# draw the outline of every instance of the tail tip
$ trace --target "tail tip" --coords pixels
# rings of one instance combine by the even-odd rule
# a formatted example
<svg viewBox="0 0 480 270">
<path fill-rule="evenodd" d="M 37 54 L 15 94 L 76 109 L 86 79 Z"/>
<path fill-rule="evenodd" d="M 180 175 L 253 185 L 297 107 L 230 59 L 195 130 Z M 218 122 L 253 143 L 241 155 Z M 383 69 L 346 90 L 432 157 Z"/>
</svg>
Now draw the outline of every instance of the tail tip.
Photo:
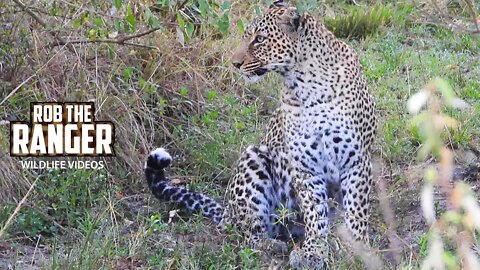
<svg viewBox="0 0 480 270">
<path fill-rule="evenodd" d="M 154 156 L 156 159 L 163 160 L 170 160 L 171 162 L 172 158 L 171 155 L 163 148 L 158 148 L 150 152 L 150 156 Z"/>
<path fill-rule="evenodd" d="M 162 169 L 168 166 L 172 160 L 172 158 L 170 154 L 163 148 L 158 148 L 152 151 L 151 151 L 146 162 L 145 167 L 150 167 L 154 169 Z"/>
</svg>

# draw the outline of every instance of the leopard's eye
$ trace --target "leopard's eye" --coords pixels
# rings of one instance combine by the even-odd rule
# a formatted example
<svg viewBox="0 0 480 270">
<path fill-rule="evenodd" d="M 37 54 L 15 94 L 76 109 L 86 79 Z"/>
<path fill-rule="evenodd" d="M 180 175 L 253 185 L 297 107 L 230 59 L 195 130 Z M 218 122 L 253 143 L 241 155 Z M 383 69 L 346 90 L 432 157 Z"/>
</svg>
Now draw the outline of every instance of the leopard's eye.
<svg viewBox="0 0 480 270">
<path fill-rule="evenodd" d="M 258 44 L 263 42 L 267 39 L 263 36 L 259 35 L 257 35 L 254 41 L 254 44 Z"/>
</svg>

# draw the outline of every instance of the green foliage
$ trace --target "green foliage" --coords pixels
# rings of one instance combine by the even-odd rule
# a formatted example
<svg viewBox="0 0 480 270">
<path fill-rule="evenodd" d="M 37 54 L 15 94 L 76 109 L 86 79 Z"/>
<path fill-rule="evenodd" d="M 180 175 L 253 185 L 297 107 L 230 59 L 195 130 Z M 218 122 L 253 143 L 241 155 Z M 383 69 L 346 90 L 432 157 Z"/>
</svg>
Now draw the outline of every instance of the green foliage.
<svg viewBox="0 0 480 270">
<path fill-rule="evenodd" d="M 54 236 L 59 231 L 57 227 L 48 220 L 45 216 L 31 208 L 26 208 L 16 215 L 13 226 L 8 228 L 9 232 L 14 233 L 20 233 L 32 238 L 37 237 L 40 235 Z M 13 213 L 15 206 L 6 204 L 0 210 L 0 228 L 4 226 L 6 221 Z"/>
<path fill-rule="evenodd" d="M 243 22 L 240 18 L 237 22 L 237 28 L 240 34 L 243 35 L 245 31 L 245 27 Z"/>
<path fill-rule="evenodd" d="M 203 37 L 213 30 L 218 33 L 222 37 L 228 36 L 230 25 L 230 21 L 229 16 L 231 5 L 229 1 L 217 2 L 213 1 L 201 0 L 202 1 L 188 3 L 184 8 L 176 12 L 178 26 L 177 31 L 177 38 L 182 43 L 191 43 L 193 38 L 200 36 Z"/>
<path fill-rule="evenodd" d="M 346 38 L 353 38 L 360 39 L 372 34 L 378 32 L 379 28 L 389 23 L 393 13 L 389 7 L 379 4 L 367 9 L 363 8 L 354 8 L 346 15 L 339 15 L 334 18 L 325 18 L 325 26 L 333 32 L 337 37 Z"/>
<path fill-rule="evenodd" d="M 146 8 L 145 11 L 144 15 L 144 19 L 151 28 L 156 28 L 160 26 L 160 23 L 157 17 L 151 12 L 150 8 Z"/>
<path fill-rule="evenodd" d="M 90 209 L 95 206 L 95 203 L 101 195 L 97 192 L 101 186 L 105 185 L 106 177 L 106 172 L 101 170 L 94 170 L 78 169 L 80 170 L 64 171 L 56 170 L 42 176 L 37 189 L 45 205 L 44 211 L 51 213 L 52 217 L 58 220 L 63 221 L 70 226 L 75 226 L 86 214 L 85 209 Z"/>
<path fill-rule="evenodd" d="M 391 18 L 391 22 L 392 26 L 397 27 L 403 28 L 404 29 L 408 27 L 412 27 L 414 24 L 416 16 L 419 16 L 418 11 L 418 10 L 412 3 L 408 2 L 399 1 L 395 3 L 394 2 L 394 7 L 392 9 Z"/>
<path fill-rule="evenodd" d="M 186 97 L 188 93 L 188 89 L 184 87 L 183 86 L 180 90 L 180 94 L 182 97 Z"/>
<path fill-rule="evenodd" d="M 321 10 L 323 7 L 324 9 L 324 1 L 312 0 L 304 0 L 300 1 L 296 1 L 296 5 L 295 5 L 300 14 L 307 12 L 311 14 L 316 14 L 322 11 Z"/>
<path fill-rule="evenodd" d="M 254 127 L 259 120 L 257 104 L 244 104 L 233 95 L 228 94 L 219 99 L 219 91 L 211 90 L 206 93 L 206 108 L 209 108 L 202 115 L 189 117 L 188 126 L 180 126 L 176 128 L 178 136 L 182 139 L 183 149 L 188 150 L 188 155 L 197 161 L 192 168 L 198 176 L 208 182 L 217 177 L 226 178 L 230 175 L 230 169 L 238 157 L 237 153 L 241 145 L 246 145 L 252 142 L 256 138 L 258 131 Z M 232 146 L 236 146 L 238 150 L 232 149 Z M 205 187 L 207 192 L 212 191 Z"/>
<path fill-rule="evenodd" d="M 41 235 L 46 236 L 51 236 L 60 231 L 55 222 L 65 227 L 72 227 L 81 229 L 88 215 L 88 209 L 94 208 L 96 203 L 103 194 L 99 191 L 101 187 L 105 185 L 106 176 L 105 171 L 79 169 L 65 171 L 55 170 L 42 174 L 37 183 L 36 190 L 37 192 L 35 205 L 27 206 L 20 211 L 16 217 L 13 224 L 9 230 L 13 234 L 23 234 L 33 237 Z"/>
<path fill-rule="evenodd" d="M 258 253 L 249 248 L 245 248 L 240 251 L 239 256 L 243 265 L 245 269 L 254 269 L 259 267 L 257 265 L 258 261 Z"/>
<path fill-rule="evenodd" d="M 165 230 L 168 225 L 165 223 L 163 221 L 160 214 L 155 214 L 150 217 L 150 223 L 149 234 L 158 233 L 163 231 L 164 230 Z"/>
<path fill-rule="evenodd" d="M 417 127 L 408 127 L 408 116 L 405 112 L 404 101 L 408 99 L 412 89 L 421 89 L 426 82 L 435 77 L 442 77 L 447 79 L 459 95 L 473 106 L 478 106 L 478 99 L 476 95 L 478 87 L 477 80 L 471 80 L 476 76 L 480 76 L 480 69 L 476 68 L 480 60 L 472 59 L 470 53 L 466 50 L 458 50 L 463 34 L 456 34 L 444 29 L 433 29 L 424 25 L 416 25 L 411 28 L 383 33 L 373 36 L 354 44 L 360 56 L 371 91 L 375 94 L 380 117 L 380 124 L 377 135 L 378 150 L 383 154 L 388 161 L 397 163 L 409 162 L 409 157 L 415 154 L 422 139 Z M 479 110 L 464 111 L 448 110 L 444 111 L 449 115 L 461 121 L 463 128 L 451 130 L 442 136 L 456 146 L 464 147 L 474 139 L 479 129 L 478 118 L 480 114 Z M 467 62 L 470 67 L 466 73 L 461 67 Z M 397 29 L 398 25 L 392 25 L 388 27 Z M 415 136 L 409 136 L 411 131 Z M 473 49 L 478 53 L 478 48 Z"/>
<path fill-rule="evenodd" d="M 48 236 L 52 236 L 59 232 L 59 229 L 53 224 L 51 220 L 47 219 L 44 215 L 30 208 L 23 209 L 23 211 L 19 213 L 11 230 L 12 231 L 17 233 L 21 233 L 33 238 L 40 236 L 38 235 Z"/>
<path fill-rule="evenodd" d="M 113 6 L 117 9 L 120 9 L 123 3 L 123 0 L 112 0 L 112 2 Z"/>
</svg>

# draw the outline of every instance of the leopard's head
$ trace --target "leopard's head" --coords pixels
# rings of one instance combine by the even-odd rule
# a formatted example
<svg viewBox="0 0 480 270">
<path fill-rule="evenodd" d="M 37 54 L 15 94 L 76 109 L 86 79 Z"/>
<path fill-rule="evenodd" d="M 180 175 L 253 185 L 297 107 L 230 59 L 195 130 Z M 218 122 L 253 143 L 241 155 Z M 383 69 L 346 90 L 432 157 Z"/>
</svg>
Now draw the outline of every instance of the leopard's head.
<svg viewBox="0 0 480 270">
<path fill-rule="evenodd" d="M 294 7 L 288 7 L 285 1 L 276 1 L 261 15 L 255 18 L 247 28 L 242 42 L 238 49 L 234 52 L 232 59 L 233 66 L 239 69 L 240 73 L 250 80 L 256 80 L 266 73 L 272 71 L 283 73 L 287 72 L 293 68 L 295 64 L 297 42 L 304 19 Z"/>
</svg>

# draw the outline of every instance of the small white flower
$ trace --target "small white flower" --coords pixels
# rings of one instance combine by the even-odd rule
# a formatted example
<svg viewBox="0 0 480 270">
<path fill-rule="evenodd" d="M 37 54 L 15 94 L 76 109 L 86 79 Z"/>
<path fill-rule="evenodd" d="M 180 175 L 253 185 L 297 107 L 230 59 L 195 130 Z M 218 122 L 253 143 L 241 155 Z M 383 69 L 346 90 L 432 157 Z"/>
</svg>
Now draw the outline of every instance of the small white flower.
<svg viewBox="0 0 480 270">
<path fill-rule="evenodd" d="M 415 114 L 419 112 L 421 108 L 425 105 L 429 97 L 429 92 L 425 90 L 421 90 L 410 97 L 407 102 L 407 108 L 409 112 Z"/>
</svg>

